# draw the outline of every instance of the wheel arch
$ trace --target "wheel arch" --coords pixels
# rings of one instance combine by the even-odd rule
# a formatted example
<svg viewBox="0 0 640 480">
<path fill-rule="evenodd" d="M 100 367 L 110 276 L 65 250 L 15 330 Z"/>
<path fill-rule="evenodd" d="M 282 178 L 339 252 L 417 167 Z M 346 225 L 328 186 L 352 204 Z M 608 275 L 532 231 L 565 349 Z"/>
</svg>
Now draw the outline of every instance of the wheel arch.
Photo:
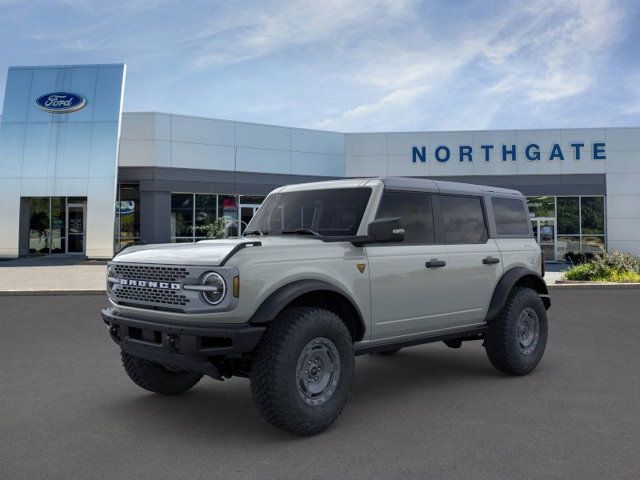
<svg viewBox="0 0 640 480">
<path fill-rule="evenodd" d="M 495 318 L 503 309 L 510 293 L 514 287 L 519 286 L 531 288 L 537 292 L 541 298 L 546 309 L 550 308 L 551 302 L 549 296 L 547 285 L 541 276 L 535 271 L 522 267 L 516 267 L 505 272 L 498 282 L 494 290 L 486 318 L 487 322 Z"/>
<path fill-rule="evenodd" d="M 248 321 L 252 324 L 265 324 L 273 321 L 284 309 L 295 306 L 310 306 L 323 308 L 332 311 L 342 319 L 349 331 L 354 342 L 361 340 L 364 336 L 366 329 L 363 316 L 357 305 L 349 295 L 340 288 L 321 280 L 298 280 L 282 286 L 265 299 Z"/>
</svg>

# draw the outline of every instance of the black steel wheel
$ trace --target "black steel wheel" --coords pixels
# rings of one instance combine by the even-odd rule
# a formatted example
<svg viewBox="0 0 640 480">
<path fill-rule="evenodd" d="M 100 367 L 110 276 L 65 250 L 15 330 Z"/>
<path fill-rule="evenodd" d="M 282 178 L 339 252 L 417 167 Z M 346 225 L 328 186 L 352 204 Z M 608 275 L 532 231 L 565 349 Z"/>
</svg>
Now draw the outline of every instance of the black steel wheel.
<svg viewBox="0 0 640 480">
<path fill-rule="evenodd" d="M 545 351 L 547 340 L 548 327 L 545 307 L 537 292 L 529 288 L 515 287 L 510 294 L 505 306 L 499 316 L 489 323 L 484 344 L 487 355 L 494 367 L 503 372 L 515 375 L 522 375 L 530 373 L 538 365 Z"/>
<path fill-rule="evenodd" d="M 340 318 L 328 310 L 312 307 L 296 307 L 284 311 L 267 328 L 254 353 L 251 371 L 251 388 L 258 410 L 269 423 L 281 429 L 300 435 L 316 434 L 328 428 L 339 416 L 346 404 L 353 380 L 355 363 L 351 337 L 348 330 Z"/>
</svg>

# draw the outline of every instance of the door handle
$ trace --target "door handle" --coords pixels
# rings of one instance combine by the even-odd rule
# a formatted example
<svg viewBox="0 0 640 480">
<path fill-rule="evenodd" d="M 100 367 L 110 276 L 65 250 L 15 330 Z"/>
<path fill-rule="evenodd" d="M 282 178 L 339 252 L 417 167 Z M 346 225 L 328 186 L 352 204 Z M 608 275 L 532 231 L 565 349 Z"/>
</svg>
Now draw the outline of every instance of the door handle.
<svg viewBox="0 0 640 480">
<path fill-rule="evenodd" d="M 490 256 L 488 256 L 482 260 L 482 263 L 486 265 L 495 264 L 499 263 L 501 259 Z"/>
<path fill-rule="evenodd" d="M 446 266 L 446 261 L 444 261 L 436 259 L 431 259 L 425 263 L 426 268 L 441 268 L 445 266 Z"/>
</svg>

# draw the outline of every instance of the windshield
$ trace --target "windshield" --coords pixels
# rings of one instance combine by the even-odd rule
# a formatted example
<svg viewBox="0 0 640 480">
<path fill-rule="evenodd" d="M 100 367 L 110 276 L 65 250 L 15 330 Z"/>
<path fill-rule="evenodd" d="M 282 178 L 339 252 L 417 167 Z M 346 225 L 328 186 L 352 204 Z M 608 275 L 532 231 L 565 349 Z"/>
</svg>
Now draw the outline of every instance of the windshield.
<svg viewBox="0 0 640 480">
<path fill-rule="evenodd" d="M 323 236 L 355 236 L 357 232 L 371 193 L 371 188 L 337 188 L 333 189 L 308 190 L 278 193 L 268 196 L 246 228 L 246 234 L 252 233 L 274 235 L 297 233 L 302 234 L 317 234 Z"/>
</svg>

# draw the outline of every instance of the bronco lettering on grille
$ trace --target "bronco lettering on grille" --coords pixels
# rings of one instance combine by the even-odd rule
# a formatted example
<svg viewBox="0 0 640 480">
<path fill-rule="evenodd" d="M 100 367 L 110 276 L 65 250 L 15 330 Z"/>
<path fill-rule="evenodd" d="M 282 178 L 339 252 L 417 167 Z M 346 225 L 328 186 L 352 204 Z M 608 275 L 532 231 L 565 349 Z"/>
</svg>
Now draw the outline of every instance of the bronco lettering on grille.
<svg viewBox="0 0 640 480">
<path fill-rule="evenodd" d="M 174 290 L 179 290 L 182 288 L 181 284 L 177 283 L 159 282 L 155 281 L 135 280 L 123 278 L 119 280 L 120 285 L 136 286 L 141 287 L 154 288 Z"/>
</svg>

